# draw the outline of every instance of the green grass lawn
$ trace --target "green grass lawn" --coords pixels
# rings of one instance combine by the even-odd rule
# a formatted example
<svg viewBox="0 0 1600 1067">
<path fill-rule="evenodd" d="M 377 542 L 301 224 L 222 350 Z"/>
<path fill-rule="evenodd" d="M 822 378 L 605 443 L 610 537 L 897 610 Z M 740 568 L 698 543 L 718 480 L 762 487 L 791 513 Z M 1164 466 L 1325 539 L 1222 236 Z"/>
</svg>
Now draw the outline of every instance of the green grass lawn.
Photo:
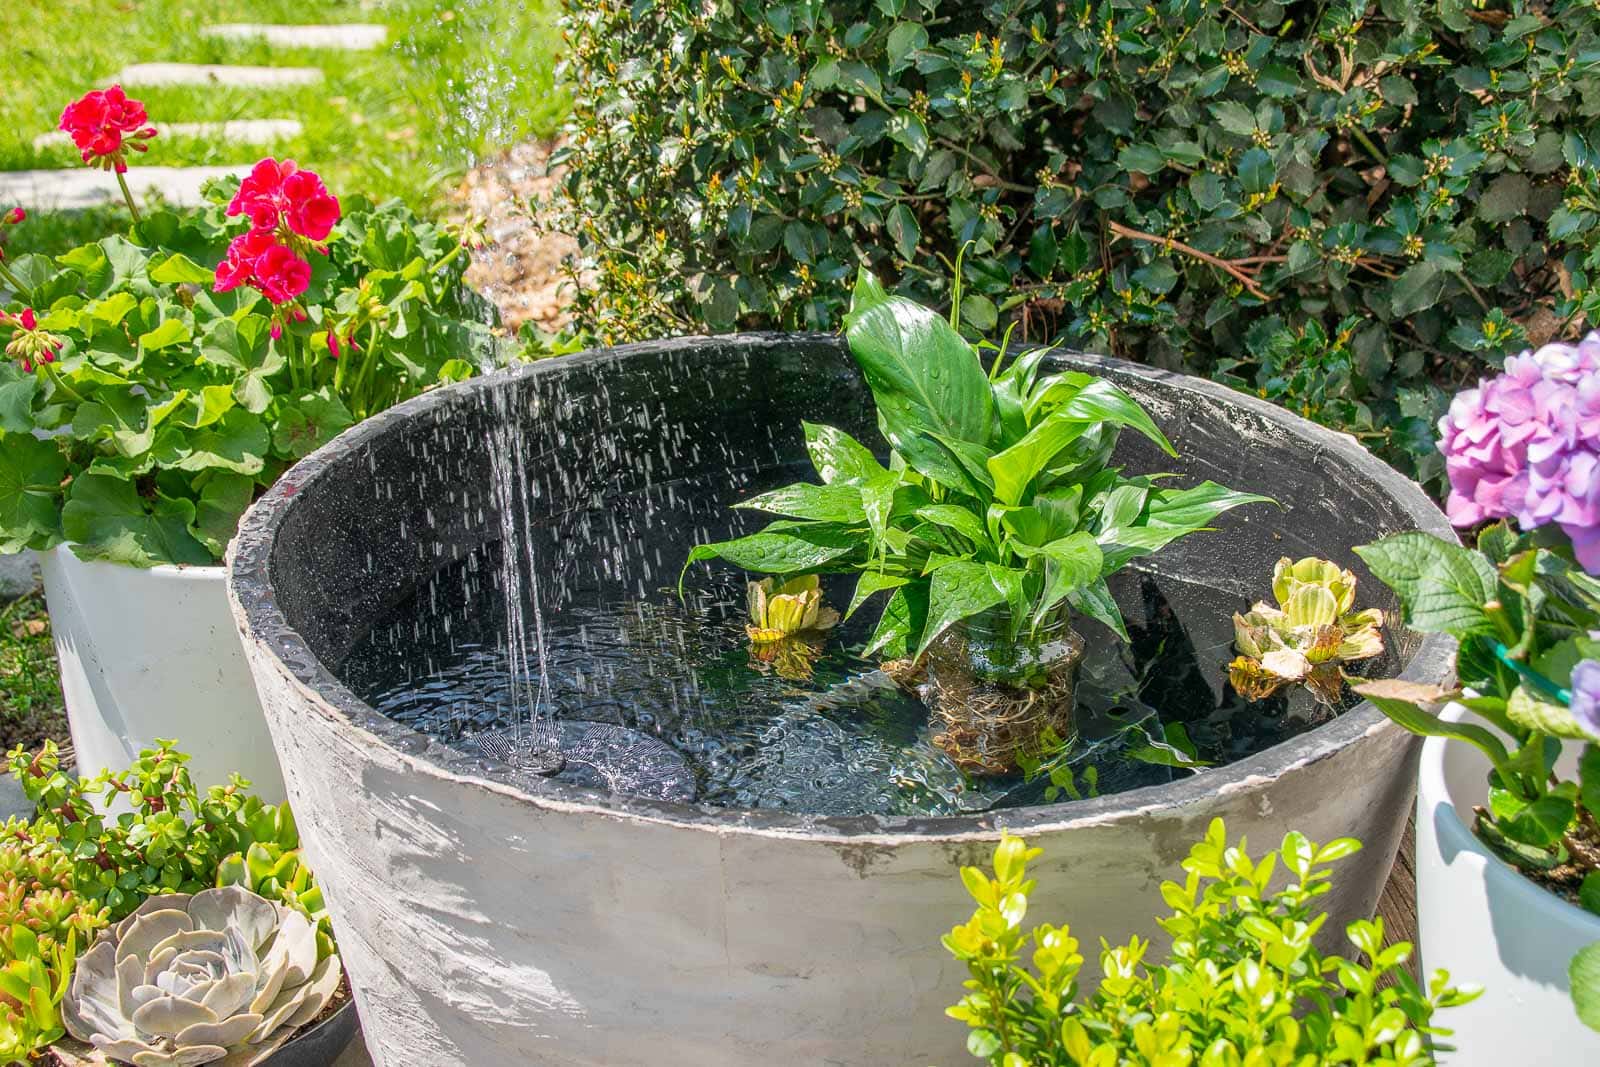
<svg viewBox="0 0 1600 1067">
<path fill-rule="evenodd" d="M 5 42 L 5 62 L 0 65 L 0 170 L 80 165 L 70 144 L 35 150 L 32 138 L 55 127 L 63 106 L 89 89 L 106 86 L 127 63 L 155 61 L 319 66 L 326 76 L 320 85 L 268 90 L 198 87 L 130 89 L 146 103 L 153 125 L 238 118 L 294 118 L 305 124 L 302 136 L 270 146 L 226 145 L 162 135 L 139 161 L 155 165 L 214 165 L 248 163 L 267 153 L 294 159 L 322 174 L 335 193 L 362 191 L 378 197 L 399 195 L 418 207 L 427 207 L 475 160 L 526 137 L 554 134 L 566 114 L 566 99 L 554 85 L 553 71 L 560 42 L 555 23 L 556 0 L 365 0 L 24 0 L 0 4 L 0 40 Z M 214 41 L 199 36 L 202 25 L 229 22 L 383 22 L 391 28 L 387 48 L 370 52 L 276 49 L 257 42 Z M 105 231 L 91 216 L 45 220 L 14 235 L 14 248 L 65 242 L 80 231 L 93 237 Z"/>
<path fill-rule="evenodd" d="M 7 750 L 17 743 L 34 748 L 47 736 L 65 742 L 66 732 L 57 665 L 43 595 L 36 592 L 0 607 L 0 750 Z"/>
</svg>

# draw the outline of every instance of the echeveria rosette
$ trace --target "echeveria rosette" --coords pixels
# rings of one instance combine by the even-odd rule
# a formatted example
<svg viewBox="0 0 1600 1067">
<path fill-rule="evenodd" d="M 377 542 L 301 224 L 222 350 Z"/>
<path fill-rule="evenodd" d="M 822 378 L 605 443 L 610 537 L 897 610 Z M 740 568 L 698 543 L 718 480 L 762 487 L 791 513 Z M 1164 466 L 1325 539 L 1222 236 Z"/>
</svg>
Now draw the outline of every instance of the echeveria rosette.
<svg viewBox="0 0 1600 1067">
<path fill-rule="evenodd" d="M 67 1031 L 91 1045 L 109 1059 L 142 1067 L 190 1067 L 215 1062 L 246 1050 L 285 1037 L 320 1014 L 338 989 L 342 971 L 336 954 L 319 961 L 314 924 L 301 913 L 237 886 L 154 897 L 101 937 L 79 961 L 62 1012 Z"/>
<path fill-rule="evenodd" d="M 1440 442 L 1451 487 L 1446 510 L 1455 526 L 1469 527 L 1502 518 L 1515 519 L 1525 530 L 1554 524 L 1571 540 L 1577 560 L 1589 573 L 1600 573 L 1600 331 L 1575 344 L 1553 343 L 1508 359 L 1501 374 L 1457 395 L 1440 424 Z"/>
</svg>

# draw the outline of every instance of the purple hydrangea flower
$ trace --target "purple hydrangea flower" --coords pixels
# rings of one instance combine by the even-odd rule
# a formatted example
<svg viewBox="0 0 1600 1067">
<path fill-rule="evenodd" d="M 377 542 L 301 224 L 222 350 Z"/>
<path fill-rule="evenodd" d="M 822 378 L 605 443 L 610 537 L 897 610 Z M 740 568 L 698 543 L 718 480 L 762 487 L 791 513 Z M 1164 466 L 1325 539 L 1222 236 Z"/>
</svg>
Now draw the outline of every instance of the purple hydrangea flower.
<svg viewBox="0 0 1600 1067">
<path fill-rule="evenodd" d="M 1507 360 L 1501 374 L 1457 395 L 1439 427 L 1451 489 L 1446 511 L 1454 525 L 1466 527 L 1501 518 L 1512 518 L 1525 528 L 1554 523 L 1570 537 L 1580 564 L 1590 573 L 1600 573 L 1600 334 L 1598 330 L 1576 344 L 1550 344 Z"/>
<path fill-rule="evenodd" d="M 1600 660 L 1583 660 L 1575 667 L 1572 674 L 1570 710 L 1581 725 L 1592 734 L 1600 736 Z"/>
</svg>

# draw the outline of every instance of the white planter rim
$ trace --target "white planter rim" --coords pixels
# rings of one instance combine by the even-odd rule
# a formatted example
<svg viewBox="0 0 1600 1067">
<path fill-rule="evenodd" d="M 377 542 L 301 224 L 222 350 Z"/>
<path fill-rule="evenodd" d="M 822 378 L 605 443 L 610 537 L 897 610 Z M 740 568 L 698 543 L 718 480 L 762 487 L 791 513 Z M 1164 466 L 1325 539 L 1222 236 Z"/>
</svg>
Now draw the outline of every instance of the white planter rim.
<svg viewBox="0 0 1600 1067">
<path fill-rule="evenodd" d="M 227 567 L 222 564 L 199 565 L 195 564 L 158 564 L 151 567 L 140 567 L 102 559 L 88 559 L 78 555 L 70 542 L 62 542 L 45 552 L 70 553 L 78 565 L 100 565 L 149 575 L 153 577 L 172 580 L 209 581 L 224 581 L 227 576 Z"/>
<path fill-rule="evenodd" d="M 1430 737 L 1425 740 L 1420 758 L 1418 792 L 1421 797 L 1435 796 L 1450 798 L 1435 809 L 1447 820 L 1439 829 L 1448 833 L 1454 846 L 1471 850 L 1486 859 L 1485 877 L 1493 883 L 1492 892 L 1503 894 L 1521 906 L 1561 913 L 1567 921 L 1592 929 L 1594 940 L 1600 941 L 1600 915 L 1596 915 L 1545 888 L 1500 857 L 1477 837 L 1470 822 L 1462 819 L 1445 770 L 1445 757 L 1450 747 L 1467 743 L 1440 737 Z M 1454 723 L 1475 720 L 1472 712 L 1460 704 L 1451 704 L 1441 711 L 1440 719 Z"/>
</svg>

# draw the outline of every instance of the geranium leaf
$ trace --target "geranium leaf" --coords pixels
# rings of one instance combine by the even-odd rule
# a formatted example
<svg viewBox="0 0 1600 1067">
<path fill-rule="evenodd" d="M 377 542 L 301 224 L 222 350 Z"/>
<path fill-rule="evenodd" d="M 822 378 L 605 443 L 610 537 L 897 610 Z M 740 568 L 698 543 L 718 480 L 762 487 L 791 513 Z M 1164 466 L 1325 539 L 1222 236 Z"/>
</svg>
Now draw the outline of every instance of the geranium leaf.
<svg viewBox="0 0 1600 1067">
<path fill-rule="evenodd" d="M 12 362 L 0 363 L 0 431 L 15 433 L 29 433 L 34 429 L 33 402 L 38 390 L 39 383 L 35 375 L 25 373 Z"/>
<path fill-rule="evenodd" d="M 196 513 L 192 502 L 156 494 L 149 501 L 139 495 L 132 483 L 105 475 L 84 474 L 74 479 L 62 515 L 63 532 L 80 556 L 140 567 L 169 563 L 204 565 L 214 562 L 213 554 L 189 532 Z"/>
<path fill-rule="evenodd" d="M 0 553 L 14 553 L 30 547 L 45 548 L 61 535 L 60 512 L 61 484 L 66 474 L 66 461 L 55 441 L 40 440 L 27 433 L 0 433 Z"/>
<path fill-rule="evenodd" d="M 191 532 L 219 559 L 223 556 L 228 543 L 237 531 L 238 521 L 253 500 L 255 480 L 248 476 L 219 471 L 206 478 L 195 507 L 195 518 Z"/>
<path fill-rule="evenodd" d="M 186 442 L 186 454 L 168 465 L 178 470 L 197 471 L 214 468 L 250 475 L 260 473 L 264 468 L 270 442 L 267 427 L 260 418 L 241 407 L 235 407 L 215 423 L 190 435 Z"/>
<path fill-rule="evenodd" d="M 287 458 L 297 459 L 310 454 L 356 421 L 338 395 L 328 386 L 316 391 L 280 401 L 277 419 L 270 431 L 274 453 Z"/>
</svg>

